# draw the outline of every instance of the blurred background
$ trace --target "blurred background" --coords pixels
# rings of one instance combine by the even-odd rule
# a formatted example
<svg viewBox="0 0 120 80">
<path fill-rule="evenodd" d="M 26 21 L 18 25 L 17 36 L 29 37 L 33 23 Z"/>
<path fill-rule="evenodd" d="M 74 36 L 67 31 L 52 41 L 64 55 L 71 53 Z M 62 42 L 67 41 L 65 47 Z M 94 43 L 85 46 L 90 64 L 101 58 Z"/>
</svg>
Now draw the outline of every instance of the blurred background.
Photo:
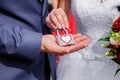
<svg viewBox="0 0 120 80">
<path fill-rule="evenodd" d="M 51 0 L 48 0 L 49 5 L 48 9 L 49 9 L 50 12 L 52 8 L 52 4 L 51 6 L 52 3 Z"/>
<path fill-rule="evenodd" d="M 51 0 L 47 0 L 49 1 L 50 4 L 51 2 Z"/>
</svg>

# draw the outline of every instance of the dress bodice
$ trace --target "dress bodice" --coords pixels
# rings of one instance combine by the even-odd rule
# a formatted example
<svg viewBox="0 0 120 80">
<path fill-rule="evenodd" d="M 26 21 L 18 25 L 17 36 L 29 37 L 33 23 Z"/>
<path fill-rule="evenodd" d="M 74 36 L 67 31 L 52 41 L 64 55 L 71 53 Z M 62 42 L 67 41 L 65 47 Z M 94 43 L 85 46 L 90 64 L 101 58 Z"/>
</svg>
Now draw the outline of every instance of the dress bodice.
<svg viewBox="0 0 120 80">
<path fill-rule="evenodd" d="M 72 2 L 72 10 L 75 17 L 75 18 L 77 25 L 77 32 L 79 32 L 83 34 L 87 35 L 93 40 L 100 38 L 103 34 L 109 31 L 114 19 L 119 15 L 118 8 L 116 7 L 120 5 L 120 0 L 107 0 L 102 3 L 100 3 L 100 0 L 78 0 L 74 1 L 74 0 Z"/>
<path fill-rule="evenodd" d="M 71 0 L 72 6 L 72 11 L 76 21 L 77 31 L 79 33 L 83 34 L 87 36 L 91 39 L 91 43 L 90 44 L 88 49 L 87 47 L 87 50 L 81 52 L 84 52 L 84 54 L 88 52 L 91 54 L 94 53 L 92 54 L 97 54 L 101 55 L 102 53 L 102 56 L 105 52 L 101 46 L 100 47 L 100 42 L 98 42 L 99 39 L 107 34 L 110 30 L 113 23 L 114 19 L 118 17 L 120 13 L 118 10 L 118 6 L 120 6 L 120 0 L 106 0 L 102 3 L 100 3 L 100 0 Z"/>
</svg>

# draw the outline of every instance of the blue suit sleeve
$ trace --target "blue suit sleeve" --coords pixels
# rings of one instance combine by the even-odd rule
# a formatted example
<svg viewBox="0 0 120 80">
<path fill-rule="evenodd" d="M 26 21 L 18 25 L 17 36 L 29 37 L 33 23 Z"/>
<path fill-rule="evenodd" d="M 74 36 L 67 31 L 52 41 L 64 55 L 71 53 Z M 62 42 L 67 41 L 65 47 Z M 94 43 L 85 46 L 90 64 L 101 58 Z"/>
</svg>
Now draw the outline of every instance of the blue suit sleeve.
<svg viewBox="0 0 120 80">
<path fill-rule="evenodd" d="M 30 59 L 28 60 L 33 60 L 37 58 L 40 53 L 38 52 L 40 52 L 40 48 L 41 44 L 42 33 L 38 33 L 38 32 L 23 28 L 18 27 L 20 26 L 9 27 L 4 25 L 5 26 L 0 26 L 0 54 L 11 55 L 17 56 L 23 58 Z"/>
</svg>

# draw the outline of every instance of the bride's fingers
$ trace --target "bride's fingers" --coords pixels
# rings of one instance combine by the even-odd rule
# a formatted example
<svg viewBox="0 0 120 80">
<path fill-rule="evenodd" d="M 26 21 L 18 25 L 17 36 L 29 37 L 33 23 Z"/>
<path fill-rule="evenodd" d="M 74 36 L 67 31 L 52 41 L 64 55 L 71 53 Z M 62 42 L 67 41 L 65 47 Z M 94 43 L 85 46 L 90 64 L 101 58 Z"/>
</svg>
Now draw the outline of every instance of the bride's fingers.
<svg viewBox="0 0 120 80">
<path fill-rule="evenodd" d="M 68 19 L 66 13 L 62 10 L 64 9 L 59 8 L 58 10 L 59 10 L 61 15 L 62 15 L 64 23 L 66 28 L 70 28 L 69 27 Z"/>
<path fill-rule="evenodd" d="M 68 22 L 67 16 L 64 11 L 63 9 L 59 8 L 55 13 L 56 16 L 59 22 L 63 28 L 68 28 L 69 27 Z"/>
<path fill-rule="evenodd" d="M 56 28 L 57 28 L 61 29 L 62 27 L 55 14 L 51 14 L 50 17 L 51 21 L 55 24 Z"/>
<path fill-rule="evenodd" d="M 57 29 L 56 25 L 53 23 L 49 16 L 46 18 L 46 23 L 48 27 L 52 29 L 53 31 Z"/>
<path fill-rule="evenodd" d="M 58 9 L 53 9 L 46 19 L 46 23 L 51 29 L 56 30 L 58 27 L 58 29 L 67 28 L 69 27 L 68 23 L 67 16 L 64 11 L 64 10 L 60 8 Z"/>
<path fill-rule="evenodd" d="M 57 19 L 62 27 L 62 28 L 66 28 L 65 27 L 64 21 L 62 15 L 58 12 L 56 12 L 55 15 Z"/>
<path fill-rule="evenodd" d="M 61 13 L 63 18 L 64 22 L 66 28 L 69 28 L 69 25 L 67 15 L 65 13 Z"/>
</svg>

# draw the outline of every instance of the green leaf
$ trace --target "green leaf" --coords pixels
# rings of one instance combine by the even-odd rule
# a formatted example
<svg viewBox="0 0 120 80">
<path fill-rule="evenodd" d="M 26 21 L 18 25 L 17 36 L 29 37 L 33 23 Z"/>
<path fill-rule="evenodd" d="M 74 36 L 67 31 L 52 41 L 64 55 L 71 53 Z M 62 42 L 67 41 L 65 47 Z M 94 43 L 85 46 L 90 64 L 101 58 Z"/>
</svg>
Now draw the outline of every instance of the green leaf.
<svg viewBox="0 0 120 80">
<path fill-rule="evenodd" d="M 98 39 L 100 40 L 98 41 L 109 41 L 110 40 L 110 36 L 107 37 Z"/>
<path fill-rule="evenodd" d="M 109 48 L 107 44 L 100 44 L 100 46 L 102 46 L 104 48 Z"/>
<path fill-rule="evenodd" d="M 115 32 L 111 30 L 110 33 L 111 36 L 114 36 L 115 34 Z"/>
<path fill-rule="evenodd" d="M 114 56 L 114 53 L 112 52 L 107 52 L 106 51 L 105 56 Z"/>
<path fill-rule="evenodd" d="M 120 70 L 120 68 L 118 68 L 115 73 L 114 75 L 115 77 Z"/>
</svg>

